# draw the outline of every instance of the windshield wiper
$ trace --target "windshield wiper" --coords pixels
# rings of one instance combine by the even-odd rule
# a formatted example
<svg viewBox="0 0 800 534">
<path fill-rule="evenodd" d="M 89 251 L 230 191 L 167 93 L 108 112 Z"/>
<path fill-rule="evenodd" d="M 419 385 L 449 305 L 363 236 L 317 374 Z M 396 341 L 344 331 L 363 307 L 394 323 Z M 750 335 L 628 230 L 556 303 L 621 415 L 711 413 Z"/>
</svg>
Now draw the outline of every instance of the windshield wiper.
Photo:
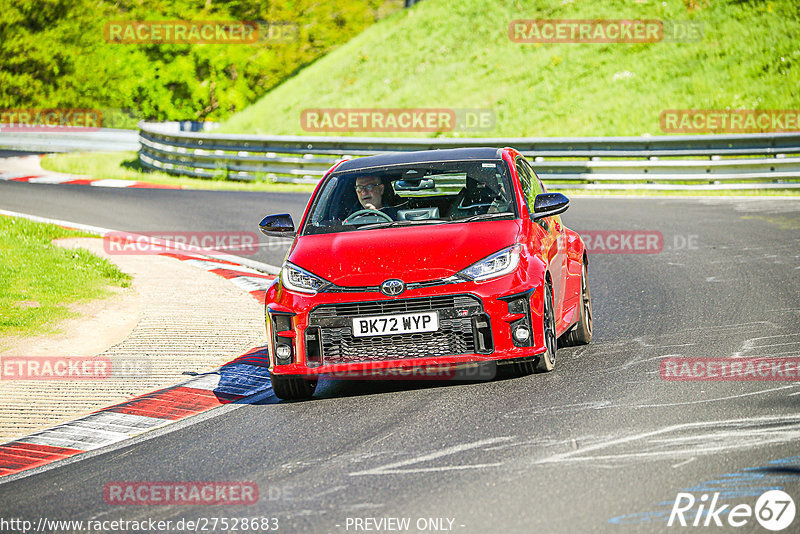
<svg viewBox="0 0 800 534">
<path fill-rule="evenodd" d="M 513 217 L 513 213 L 509 212 L 498 212 L 496 213 L 488 213 L 475 215 L 471 216 L 461 219 L 457 219 L 447 222 L 450 223 L 459 223 L 470 222 L 478 220 L 489 219 L 493 219 L 503 217 Z"/>
<path fill-rule="evenodd" d="M 478 220 L 484 220 L 505 217 L 513 217 L 513 213 L 509 212 L 499 212 L 497 213 L 490 213 L 474 215 L 466 218 L 449 221 L 440 219 L 400 220 L 402 221 L 389 221 L 365 224 L 357 227 L 358 230 L 364 229 L 387 228 L 392 227 L 409 226 L 431 224 L 446 224 L 470 222 Z"/>
<path fill-rule="evenodd" d="M 440 224 L 448 222 L 440 219 L 422 219 L 418 220 L 412 220 L 390 221 L 366 224 L 358 227 L 359 230 L 364 229 L 385 228 L 403 226 L 410 226 L 424 224 Z"/>
</svg>

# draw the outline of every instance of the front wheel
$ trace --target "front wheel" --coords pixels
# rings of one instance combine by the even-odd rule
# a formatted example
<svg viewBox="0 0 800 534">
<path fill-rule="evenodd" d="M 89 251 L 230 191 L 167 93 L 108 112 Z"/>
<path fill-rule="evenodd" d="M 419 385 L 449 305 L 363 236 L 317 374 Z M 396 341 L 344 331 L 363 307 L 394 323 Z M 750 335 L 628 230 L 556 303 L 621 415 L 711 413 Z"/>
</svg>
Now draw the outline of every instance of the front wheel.
<svg viewBox="0 0 800 534">
<path fill-rule="evenodd" d="M 542 316 L 543 324 L 543 329 L 546 351 L 538 357 L 535 367 L 535 372 L 540 373 L 552 371 L 555 367 L 557 343 L 556 330 L 552 290 L 549 280 L 545 280 L 543 300 L 543 312 Z"/>
<path fill-rule="evenodd" d="M 590 290 L 588 284 L 587 270 L 586 263 L 584 260 L 581 279 L 581 291 L 578 321 L 574 326 L 560 341 L 562 346 L 574 346 L 587 344 L 591 341 L 592 335 L 592 310 Z"/>
<path fill-rule="evenodd" d="M 284 377 L 277 375 L 271 375 L 271 381 L 274 393 L 279 398 L 285 400 L 299 400 L 311 398 L 316 388 L 317 380 L 308 380 L 301 377 Z"/>
</svg>

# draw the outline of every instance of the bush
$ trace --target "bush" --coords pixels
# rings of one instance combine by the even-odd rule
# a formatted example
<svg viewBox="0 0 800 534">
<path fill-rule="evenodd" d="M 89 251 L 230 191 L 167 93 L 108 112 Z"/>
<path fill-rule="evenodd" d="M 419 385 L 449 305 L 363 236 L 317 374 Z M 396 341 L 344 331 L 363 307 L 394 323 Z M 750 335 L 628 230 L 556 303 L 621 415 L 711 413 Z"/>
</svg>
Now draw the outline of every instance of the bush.
<svg viewBox="0 0 800 534">
<path fill-rule="evenodd" d="M 137 119 L 160 120 L 220 120 L 244 108 L 306 65 L 358 33 L 385 14 L 403 6 L 401 0 L 330 0 L 319 6 L 316 0 L 257 0 L 221 2 L 181 0 L 162 2 L 155 0 L 120 0 L 112 4 L 95 0 L 12 0 L 0 13 L 0 108 L 89 108 L 103 110 L 106 127 L 133 127 Z M 290 39 L 274 39 L 252 44 L 120 44 L 106 42 L 103 31 L 106 22 L 114 20 L 234 20 L 284 22 L 297 25 Z"/>
</svg>

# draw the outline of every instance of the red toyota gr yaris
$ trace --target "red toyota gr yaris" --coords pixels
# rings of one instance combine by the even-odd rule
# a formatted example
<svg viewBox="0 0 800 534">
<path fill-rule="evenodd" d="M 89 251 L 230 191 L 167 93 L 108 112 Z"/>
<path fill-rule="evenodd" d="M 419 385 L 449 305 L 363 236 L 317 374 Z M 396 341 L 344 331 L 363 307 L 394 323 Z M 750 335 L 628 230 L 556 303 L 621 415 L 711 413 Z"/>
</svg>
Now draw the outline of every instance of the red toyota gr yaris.
<svg viewBox="0 0 800 534">
<path fill-rule="evenodd" d="M 553 370 L 557 346 L 589 343 L 592 330 L 591 302 L 587 278 L 587 257 L 581 236 L 563 226 L 559 215 L 568 208 L 569 200 L 560 193 L 547 193 L 530 164 L 515 149 L 473 148 L 385 154 L 341 161 L 326 173 L 311 198 L 297 231 L 289 214 L 265 216 L 259 227 L 268 236 L 295 236 L 280 275 L 266 292 L 266 321 L 273 391 L 282 399 L 310 398 L 320 375 L 413 378 L 431 370 L 477 368 L 481 362 L 508 366 L 517 375 Z"/>
</svg>

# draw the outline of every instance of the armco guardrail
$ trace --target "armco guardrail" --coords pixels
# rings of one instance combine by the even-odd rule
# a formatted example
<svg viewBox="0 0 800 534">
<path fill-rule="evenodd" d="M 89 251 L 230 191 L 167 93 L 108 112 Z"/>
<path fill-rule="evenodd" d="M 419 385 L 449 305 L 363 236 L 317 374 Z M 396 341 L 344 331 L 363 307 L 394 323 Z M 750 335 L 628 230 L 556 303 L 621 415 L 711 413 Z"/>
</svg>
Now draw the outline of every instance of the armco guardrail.
<svg viewBox="0 0 800 534">
<path fill-rule="evenodd" d="M 427 138 L 423 139 L 290 136 L 259 136 L 182 132 L 159 124 L 142 122 L 140 126 L 140 161 L 144 167 L 173 174 L 204 178 L 222 177 L 240 180 L 265 178 L 280 182 L 316 183 L 333 163 L 346 156 L 354 157 L 389 152 L 479 146 L 514 146 L 531 159 L 539 175 L 546 181 L 559 183 L 558 187 L 615 189 L 635 187 L 630 182 L 642 182 L 635 188 L 670 189 L 691 189 L 800 188 L 800 161 L 800 133 L 602 138 Z M 680 181 L 697 181 L 699 184 L 674 184 Z M 758 183 L 736 183 L 745 180 Z"/>
<path fill-rule="evenodd" d="M 99 129 L 94 131 L 76 132 L 55 131 L 51 132 L 32 132 L 4 131 L 0 130 L 0 149 L 48 153 L 53 152 L 92 151 L 134 151 L 139 149 L 139 139 L 138 134 L 135 130 Z"/>
</svg>

